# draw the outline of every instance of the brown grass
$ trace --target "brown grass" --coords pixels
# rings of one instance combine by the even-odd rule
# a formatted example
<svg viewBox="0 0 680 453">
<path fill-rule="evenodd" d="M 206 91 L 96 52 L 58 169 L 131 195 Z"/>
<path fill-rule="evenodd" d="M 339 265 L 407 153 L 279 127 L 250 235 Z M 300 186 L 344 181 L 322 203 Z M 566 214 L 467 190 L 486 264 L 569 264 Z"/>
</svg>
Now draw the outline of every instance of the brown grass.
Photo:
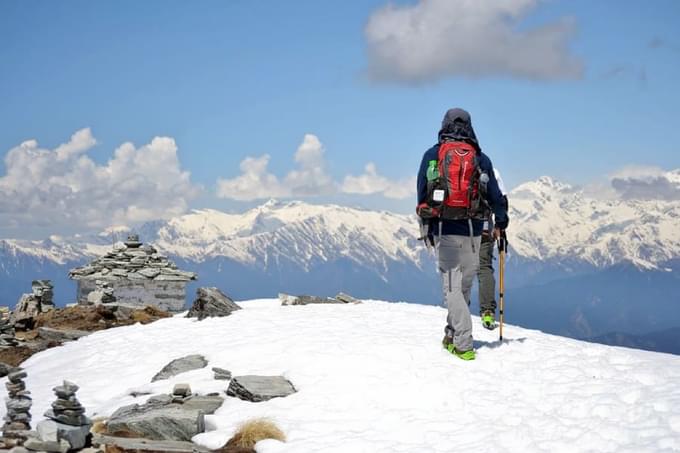
<svg viewBox="0 0 680 453">
<path fill-rule="evenodd" d="M 240 425 L 236 433 L 219 452 L 224 453 L 229 453 L 236 452 L 233 448 L 248 449 L 252 450 L 257 442 L 266 439 L 273 439 L 285 442 L 285 435 L 271 420 L 264 418 L 260 418 L 247 421 Z M 232 450 L 227 449 L 232 448 Z"/>
<path fill-rule="evenodd" d="M 18 366 L 24 361 L 34 354 L 36 352 L 28 347 L 22 346 L 18 346 L 0 350 L 0 361 L 12 366 Z"/>
<path fill-rule="evenodd" d="M 23 332 L 19 330 L 16 334 L 19 339 L 26 341 L 38 340 L 38 327 L 45 327 L 66 330 L 97 331 L 120 326 L 131 325 L 137 323 L 147 324 L 162 318 L 166 318 L 172 315 L 153 306 L 149 306 L 132 312 L 131 319 L 124 321 L 117 321 L 111 308 L 104 305 L 94 306 L 78 306 L 59 308 L 38 315 L 33 330 Z M 16 367 L 36 352 L 60 345 L 56 342 L 42 343 L 38 342 L 33 344 L 32 348 L 21 346 L 0 350 L 0 361 Z"/>
</svg>

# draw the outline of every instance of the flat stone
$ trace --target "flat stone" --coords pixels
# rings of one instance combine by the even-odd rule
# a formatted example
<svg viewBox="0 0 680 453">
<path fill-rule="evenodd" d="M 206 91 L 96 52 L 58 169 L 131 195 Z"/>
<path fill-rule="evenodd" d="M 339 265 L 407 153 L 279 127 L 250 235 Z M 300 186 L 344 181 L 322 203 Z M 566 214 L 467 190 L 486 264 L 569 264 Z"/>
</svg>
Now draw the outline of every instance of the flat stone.
<svg viewBox="0 0 680 453">
<path fill-rule="evenodd" d="M 361 304 L 361 300 L 357 299 L 352 296 L 342 292 L 341 292 L 335 296 L 335 299 L 339 301 L 344 303 Z"/>
<path fill-rule="evenodd" d="M 11 392 L 16 392 L 23 391 L 26 387 L 26 386 L 25 382 L 21 381 L 16 383 L 8 382 L 5 384 L 8 391 Z"/>
<path fill-rule="evenodd" d="M 0 362 L 0 378 L 7 376 L 14 368 L 14 367 L 3 362 Z"/>
<path fill-rule="evenodd" d="M 326 297 L 307 296 L 309 295 L 294 296 L 283 293 L 279 293 L 279 299 L 283 306 L 299 305 L 318 304 L 333 304 L 344 303 L 334 299 Z"/>
<path fill-rule="evenodd" d="M 69 425 L 73 426 L 77 426 L 90 425 L 91 421 L 84 415 L 75 416 L 71 417 L 60 413 L 55 413 L 51 408 L 45 412 L 44 416 L 55 421 Z"/>
<path fill-rule="evenodd" d="M 219 317 L 228 316 L 233 312 L 242 309 L 231 298 L 226 295 L 216 287 L 202 287 L 197 289 L 197 296 L 193 304 L 186 317 L 190 318 L 195 317 L 201 320 L 207 317 Z"/>
<path fill-rule="evenodd" d="M 36 428 L 41 440 L 46 441 L 52 441 L 57 442 L 62 439 L 66 440 L 69 444 L 71 449 L 82 449 L 87 443 L 87 438 L 90 432 L 91 425 L 75 426 L 68 425 L 51 420 L 43 420 L 37 424 Z"/>
<path fill-rule="evenodd" d="M 186 397 L 191 395 L 192 393 L 190 385 L 185 383 L 179 383 L 174 386 L 172 394 L 175 396 Z"/>
<path fill-rule="evenodd" d="M 16 446 L 9 450 L 8 449 L 8 453 L 29 453 L 31 452 L 27 449 L 21 446 Z"/>
<path fill-rule="evenodd" d="M 138 271 L 136 272 L 147 278 L 152 279 L 159 275 L 160 274 L 160 270 L 156 268 L 145 268 Z"/>
<path fill-rule="evenodd" d="M 71 329 L 57 329 L 46 327 L 38 327 L 38 333 L 39 337 L 49 341 L 55 341 L 59 342 L 76 340 L 92 333 L 88 331 L 75 330 Z M 88 298 L 89 301 L 89 295 Z"/>
<path fill-rule="evenodd" d="M 30 450 L 37 451 L 57 452 L 62 453 L 67 453 L 70 448 L 69 443 L 63 439 L 57 442 L 43 441 L 38 439 L 32 438 L 28 438 L 24 443 L 24 447 Z"/>
<path fill-rule="evenodd" d="M 230 380 L 232 377 L 232 373 L 228 370 L 216 367 L 213 367 L 212 370 L 214 373 L 214 379 L 217 380 Z"/>
<path fill-rule="evenodd" d="M 25 378 L 27 377 L 27 375 L 26 371 L 22 370 L 18 369 L 20 370 L 16 370 L 9 373 L 8 376 L 9 381 L 16 384 L 20 382 Z"/>
<path fill-rule="evenodd" d="M 297 391 L 290 381 L 281 376 L 261 376 L 247 375 L 243 376 L 233 377 L 227 391 L 227 395 L 237 397 L 243 400 L 255 402 L 267 401 L 273 398 L 289 396 Z"/>
<path fill-rule="evenodd" d="M 12 399 L 7 401 L 6 406 L 8 410 L 19 413 L 28 411 L 31 407 L 32 403 L 31 399 Z"/>
<path fill-rule="evenodd" d="M 156 453 L 160 452 L 169 453 L 209 453 L 209 450 L 191 442 L 164 440 L 153 440 L 138 438 L 127 438 L 107 436 L 96 433 L 93 437 L 93 444 L 102 446 L 104 445 L 112 447 L 113 451 L 124 453 Z M 84 449 L 81 453 L 85 453 Z"/>
<path fill-rule="evenodd" d="M 197 410 L 185 410 L 179 405 L 169 405 L 158 407 L 148 407 L 135 405 L 122 408 L 116 411 L 107 422 L 107 431 L 113 434 L 124 432 L 127 436 L 131 435 L 153 440 L 169 440 L 190 441 L 193 436 L 204 431 L 204 413 Z"/>
<path fill-rule="evenodd" d="M 151 382 L 154 382 L 172 377 L 185 372 L 206 367 L 208 363 L 206 359 L 202 355 L 194 354 L 173 360 L 162 369 L 152 378 Z"/>
</svg>

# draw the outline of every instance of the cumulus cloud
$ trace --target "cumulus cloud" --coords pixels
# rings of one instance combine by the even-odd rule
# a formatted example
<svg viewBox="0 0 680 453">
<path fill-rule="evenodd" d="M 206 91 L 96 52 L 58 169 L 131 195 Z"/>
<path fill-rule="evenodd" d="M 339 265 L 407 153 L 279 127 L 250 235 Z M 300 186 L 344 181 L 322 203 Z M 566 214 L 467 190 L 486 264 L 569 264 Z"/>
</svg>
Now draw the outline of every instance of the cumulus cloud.
<svg viewBox="0 0 680 453">
<path fill-rule="evenodd" d="M 378 174 L 374 163 L 366 164 L 365 173 L 359 176 L 347 175 L 342 183 L 336 183 L 327 170 L 324 147 L 318 137 L 312 134 L 306 134 L 293 157 L 297 167 L 289 172 L 281 179 L 268 171 L 270 156 L 266 154 L 259 157 L 248 157 L 240 163 L 241 174 L 234 178 L 217 180 L 217 197 L 244 201 L 271 198 L 309 197 L 342 193 L 368 195 L 373 194 L 381 194 L 386 197 L 400 199 L 414 195 L 415 179 L 404 181 L 392 181 Z"/>
<path fill-rule="evenodd" d="M 62 226 L 73 227 L 104 227 L 118 223 L 133 223 L 166 218 L 183 213 L 191 199 L 198 195 L 200 189 L 191 183 L 189 173 L 182 170 L 177 155 L 176 141 L 168 137 L 155 137 L 150 143 L 138 148 L 131 143 L 125 143 L 116 149 L 112 158 L 104 165 L 100 165 L 87 156 L 87 152 L 97 143 L 89 128 L 77 131 L 68 142 L 53 149 L 41 148 L 36 140 L 29 140 L 10 150 L 5 157 L 6 174 L 0 177 L 0 216 L 6 225 L 29 228 L 50 225 L 57 229 Z"/>
<path fill-rule="evenodd" d="M 394 199 L 403 199 L 411 197 L 415 195 L 416 177 L 399 181 L 393 181 L 385 177 L 378 174 L 377 169 L 374 163 L 370 162 L 365 167 L 364 173 L 358 176 L 348 175 L 345 177 L 341 188 L 344 193 L 365 195 L 378 194 Z"/>
<path fill-rule="evenodd" d="M 576 26 L 571 18 L 566 18 L 538 27 L 522 27 L 522 20 L 539 4 L 540 0 L 419 0 L 416 5 L 398 6 L 390 4 L 376 11 L 369 19 L 365 31 L 369 61 L 369 74 L 374 80 L 419 83 L 433 81 L 449 76 L 476 78 L 492 76 L 506 76 L 543 80 L 580 78 L 583 72 L 583 63 L 569 51 L 567 46 Z"/>
<path fill-rule="evenodd" d="M 619 171 L 610 177 L 611 186 L 622 199 L 665 200 L 680 201 L 680 169 L 668 172 L 658 167 L 646 166 L 629 166 Z"/>
</svg>

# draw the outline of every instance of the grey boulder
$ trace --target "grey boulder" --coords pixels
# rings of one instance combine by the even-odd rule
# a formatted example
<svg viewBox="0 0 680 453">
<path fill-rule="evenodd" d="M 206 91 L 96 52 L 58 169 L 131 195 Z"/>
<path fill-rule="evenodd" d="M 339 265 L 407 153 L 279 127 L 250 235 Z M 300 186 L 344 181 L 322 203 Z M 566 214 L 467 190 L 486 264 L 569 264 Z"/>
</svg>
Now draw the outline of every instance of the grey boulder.
<svg viewBox="0 0 680 453">
<path fill-rule="evenodd" d="M 107 431 L 112 435 L 122 434 L 136 436 L 147 439 L 156 440 L 190 441 L 192 437 L 205 430 L 204 415 L 214 413 L 221 405 L 223 400 L 220 396 L 206 397 L 190 397 L 179 403 L 168 403 L 166 398 L 162 400 L 157 399 L 153 402 L 142 405 L 134 405 L 122 407 L 115 412 L 107 422 Z"/>
<path fill-rule="evenodd" d="M 51 420 L 43 420 L 37 424 L 37 432 L 43 442 L 49 441 L 58 443 L 61 439 L 66 440 L 69 444 L 71 449 L 81 449 L 86 445 L 88 437 L 90 433 L 90 425 L 78 426 L 71 426 Z"/>
<path fill-rule="evenodd" d="M 231 298 L 227 296 L 215 287 L 202 287 L 197 289 L 197 297 L 187 315 L 190 318 L 197 318 L 201 320 L 207 317 L 221 317 L 228 316 L 235 311 L 241 309 Z"/>
<path fill-rule="evenodd" d="M 193 355 L 189 355 L 172 361 L 164 367 L 152 378 L 152 382 L 169 378 L 188 371 L 199 369 L 206 367 L 208 363 L 206 359 L 201 355 L 195 354 Z"/>
<path fill-rule="evenodd" d="M 233 377 L 227 390 L 227 394 L 247 401 L 256 402 L 266 401 L 275 398 L 288 396 L 296 392 L 296 390 L 291 382 L 281 376 L 261 376 L 248 375 L 244 376 Z"/>
</svg>

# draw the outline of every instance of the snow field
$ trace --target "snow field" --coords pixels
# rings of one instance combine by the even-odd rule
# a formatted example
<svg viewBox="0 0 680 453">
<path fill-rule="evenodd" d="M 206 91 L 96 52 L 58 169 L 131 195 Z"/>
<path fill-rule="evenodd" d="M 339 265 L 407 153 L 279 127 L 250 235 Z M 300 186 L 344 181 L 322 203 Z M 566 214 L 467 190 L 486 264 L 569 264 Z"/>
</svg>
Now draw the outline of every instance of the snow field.
<svg viewBox="0 0 680 453">
<path fill-rule="evenodd" d="M 134 397 L 131 392 L 169 393 L 176 382 L 189 382 L 195 393 L 224 392 L 229 381 L 214 381 L 211 366 L 226 368 L 236 376 L 248 374 L 285 375 L 299 391 L 292 396 L 260 403 L 251 403 L 228 397 L 215 415 L 206 417 L 209 431 L 194 437 L 195 442 L 213 449 L 227 442 L 239 424 L 253 417 L 271 417 L 287 435 L 287 443 L 269 440 L 258 443 L 258 452 L 582 452 L 659 452 L 680 450 L 680 357 L 670 355 L 587 343 L 506 325 L 503 344 L 498 343 L 498 331 L 485 331 L 474 317 L 476 360 L 467 363 L 445 352 L 440 346 L 446 314 L 443 308 L 412 304 L 372 301 L 359 305 L 315 305 L 282 307 L 277 300 L 257 300 L 238 303 L 245 308 L 226 318 L 214 318 L 198 321 L 177 316 L 144 326 L 136 325 L 103 331 L 33 356 L 23 365 L 28 372 L 27 385 L 34 397 L 33 426 L 55 398 L 51 389 L 66 378 L 81 386 L 78 397 L 91 417 L 108 416 L 121 405 L 144 402 L 149 395 Z M 171 360 L 190 354 L 204 354 L 210 365 L 164 381 L 150 383 L 152 376 Z"/>
</svg>

